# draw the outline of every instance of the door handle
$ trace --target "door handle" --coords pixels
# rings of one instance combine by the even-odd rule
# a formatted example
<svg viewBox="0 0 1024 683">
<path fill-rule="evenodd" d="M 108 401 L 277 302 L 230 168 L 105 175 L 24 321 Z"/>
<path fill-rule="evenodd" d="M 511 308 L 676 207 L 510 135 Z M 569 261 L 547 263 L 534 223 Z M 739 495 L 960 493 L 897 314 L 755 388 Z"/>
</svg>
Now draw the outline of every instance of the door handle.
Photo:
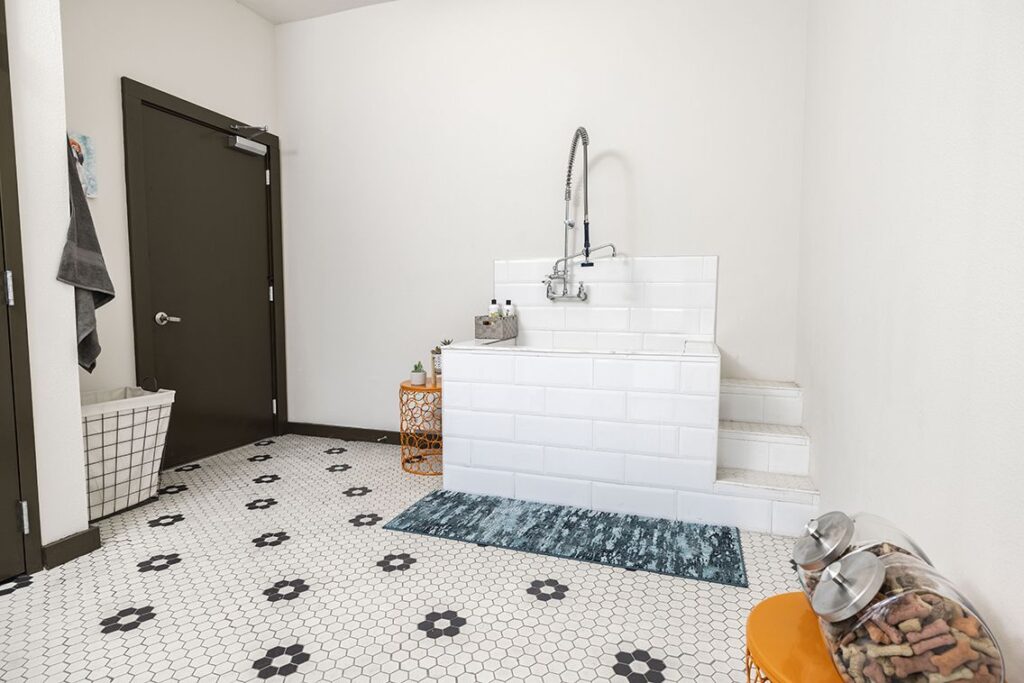
<svg viewBox="0 0 1024 683">
<path fill-rule="evenodd" d="M 181 322 L 181 318 L 179 317 L 169 315 L 163 311 L 157 313 L 154 317 L 154 319 L 157 324 L 162 326 L 168 323 L 177 323 Z"/>
</svg>

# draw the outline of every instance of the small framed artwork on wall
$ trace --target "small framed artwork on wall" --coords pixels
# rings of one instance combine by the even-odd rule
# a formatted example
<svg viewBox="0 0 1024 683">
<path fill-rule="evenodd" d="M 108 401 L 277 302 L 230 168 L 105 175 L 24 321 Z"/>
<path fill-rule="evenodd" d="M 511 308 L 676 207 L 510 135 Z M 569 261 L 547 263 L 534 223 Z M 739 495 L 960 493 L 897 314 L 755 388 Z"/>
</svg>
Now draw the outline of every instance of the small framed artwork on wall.
<svg viewBox="0 0 1024 683">
<path fill-rule="evenodd" d="M 95 149 L 92 136 L 78 133 L 69 133 L 69 142 L 76 157 L 79 177 L 88 198 L 95 198 L 98 194 L 98 183 L 96 171 Z"/>
</svg>

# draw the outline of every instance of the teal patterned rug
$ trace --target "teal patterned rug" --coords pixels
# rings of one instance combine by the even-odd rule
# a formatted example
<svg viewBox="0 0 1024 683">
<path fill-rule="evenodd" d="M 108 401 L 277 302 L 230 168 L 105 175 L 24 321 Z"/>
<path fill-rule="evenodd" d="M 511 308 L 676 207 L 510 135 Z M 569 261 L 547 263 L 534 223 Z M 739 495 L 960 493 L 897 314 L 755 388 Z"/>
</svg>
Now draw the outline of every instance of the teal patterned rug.
<svg viewBox="0 0 1024 683">
<path fill-rule="evenodd" d="M 748 586 L 739 531 L 735 528 L 627 515 L 443 490 L 425 496 L 385 525 L 385 529 L 407 532 L 619 567 L 743 587 Z"/>
</svg>

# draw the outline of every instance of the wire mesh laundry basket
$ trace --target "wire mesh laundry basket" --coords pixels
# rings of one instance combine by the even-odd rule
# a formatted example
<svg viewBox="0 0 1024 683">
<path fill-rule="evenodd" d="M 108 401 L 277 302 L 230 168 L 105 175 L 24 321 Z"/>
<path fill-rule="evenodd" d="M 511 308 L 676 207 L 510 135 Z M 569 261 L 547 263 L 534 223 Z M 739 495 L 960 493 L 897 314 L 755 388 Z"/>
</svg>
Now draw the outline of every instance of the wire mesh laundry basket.
<svg viewBox="0 0 1024 683">
<path fill-rule="evenodd" d="M 137 387 L 126 387 L 113 390 L 83 393 L 82 398 L 82 427 L 85 450 L 90 522 L 105 517 L 148 500 L 156 495 L 160 468 L 175 392 L 170 390 L 147 391 Z"/>
</svg>

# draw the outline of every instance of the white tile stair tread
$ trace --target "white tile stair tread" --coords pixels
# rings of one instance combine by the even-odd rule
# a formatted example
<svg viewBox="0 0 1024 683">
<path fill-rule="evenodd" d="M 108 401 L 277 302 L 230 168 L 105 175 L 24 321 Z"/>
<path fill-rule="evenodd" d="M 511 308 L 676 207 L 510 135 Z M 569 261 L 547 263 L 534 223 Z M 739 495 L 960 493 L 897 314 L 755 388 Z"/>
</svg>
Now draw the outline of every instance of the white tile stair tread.
<svg viewBox="0 0 1024 683">
<path fill-rule="evenodd" d="M 801 426 L 795 426 L 754 422 L 746 422 L 727 420 L 721 420 L 719 424 L 719 438 L 732 438 L 754 440 L 762 440 L 803 445 L 807 445 L 810 441 L 808 433 Z"/>
<path fill-rule="evenodd" d="M 819 491 L 809 476 L 774 473 L 736 468 L 718 468 L 714 491 L 719 493 L 781 501 L 814 504 L 818 502 Z"/>
<path fill-rule="evenodd" d="M 798 396 L 802 393 L 801 387 L 794 382 L 737 378 L 722 378 L 720 385 L 722 392 L 727 393 Z"/>
</svg>

